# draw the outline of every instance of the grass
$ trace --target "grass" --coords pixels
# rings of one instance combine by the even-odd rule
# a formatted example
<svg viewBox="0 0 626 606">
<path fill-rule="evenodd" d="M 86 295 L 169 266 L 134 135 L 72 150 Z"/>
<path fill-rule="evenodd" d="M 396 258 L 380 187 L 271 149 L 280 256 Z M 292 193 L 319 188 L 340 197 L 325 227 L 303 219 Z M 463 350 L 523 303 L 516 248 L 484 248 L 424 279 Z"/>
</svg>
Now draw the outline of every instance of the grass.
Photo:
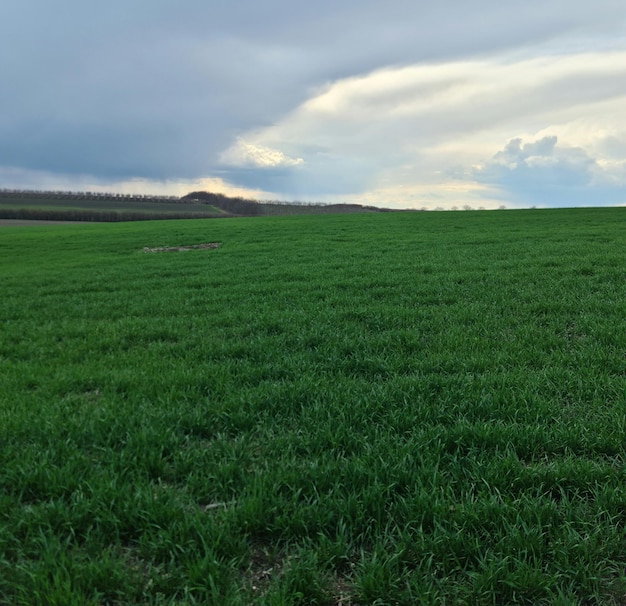
<svg viewBox="0 0 626 606">
<path fill-rule="evenodd" d="M 179 221 L 20 228 L 0 231 L 2 297 L 0 301 L 0 603 L 20 605 L 185 604 L 624 604 L 626 597 L 626 372 L 624 209 L 395 214 Z M 142 248 L 196 244 L 220 241 L 219 249 L 145 255 Z"/>
</svg>

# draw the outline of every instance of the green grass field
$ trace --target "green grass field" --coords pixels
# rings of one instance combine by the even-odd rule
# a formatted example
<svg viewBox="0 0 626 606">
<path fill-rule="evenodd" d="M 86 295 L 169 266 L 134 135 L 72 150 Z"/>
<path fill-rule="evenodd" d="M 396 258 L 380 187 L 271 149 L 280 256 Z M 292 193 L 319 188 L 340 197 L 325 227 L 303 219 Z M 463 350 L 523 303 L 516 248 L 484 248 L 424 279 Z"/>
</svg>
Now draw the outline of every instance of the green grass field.
<svg viewBox="0 0 626 606">
<path fill-rule="evenodd" d="M 476 604 L 626 604 L 626 209 L 606 209 L 390 214 L 145 222 L 3 229 L 0 238 L 0 603 L 13 605 L 101 606 L 106 605 Z M 200 244 L 219 241 L 219 249 L 144 254 L 143 248 Z"/>
</svg>

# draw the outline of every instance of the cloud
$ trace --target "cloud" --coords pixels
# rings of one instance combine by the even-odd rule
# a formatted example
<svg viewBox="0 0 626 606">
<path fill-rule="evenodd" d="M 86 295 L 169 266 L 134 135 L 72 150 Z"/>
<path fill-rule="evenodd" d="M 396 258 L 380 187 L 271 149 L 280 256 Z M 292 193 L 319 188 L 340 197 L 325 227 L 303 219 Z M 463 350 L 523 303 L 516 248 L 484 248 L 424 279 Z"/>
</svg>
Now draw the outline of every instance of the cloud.
<svg viewBox="0 0 626 606">
<path fill-rule="evenodd" d="M 520 166 L 520 164 L 527 165 L 529 163 L 541 162 L 547 158 L 552 158 L 557 141 L 557 136 L 547 136 L 539 140 L 531 143 L 523 143 L 522 138 L 517 138 L 513 139 L 505 146 L 504 150 L 497 152 L 494 157 L 494 163 L 503 166 L 514 169 Z"/>
<path fill-rule="evenodd" d="M 267 168 L 292 167 L 300 165 L 304 162 L 302 158 L 291 158 L 278 150 L 249 143 L 239 138 L 231 147 L 221 154 L 220 159 L 223 164 L 235 166 L 244 166 L 258 168 Z"/>
<path fill-rule="evenodd" d="M 474 177 L 478 182 L 500 192 L 500 197 L 522 205 L 555 206 L 596 206 L 622 204 L 626 203 L 626 171 L 615 172 L 614 167 L 601 164 L 581 148 L 564 145 L 560 147 L 556 136 L 546 136 L 535 141 L 526 143 L 520 138 L 513 139 L 488 162 L 475 170 Z"/>
</svg>

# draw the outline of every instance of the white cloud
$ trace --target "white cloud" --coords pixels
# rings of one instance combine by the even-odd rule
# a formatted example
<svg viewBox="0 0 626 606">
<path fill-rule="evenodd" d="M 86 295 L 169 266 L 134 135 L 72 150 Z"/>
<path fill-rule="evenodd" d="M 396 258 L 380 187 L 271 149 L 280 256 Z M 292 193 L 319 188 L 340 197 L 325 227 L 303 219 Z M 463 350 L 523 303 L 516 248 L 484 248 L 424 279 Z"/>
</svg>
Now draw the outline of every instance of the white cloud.
<svg viewBox="0 0 626 606">
<path fill-rule="evenodd" d="M 248 143 L 242 139 L 238 139 L 231 147 L 221 154 L 220 158 L 221 162 L 227 165 L 243 167 L 266 168 L 271 168 L 294 167 L 300 165 L 304 162 L 302 158 L 291 158 L 279 150 L 250 143 Z"/>
<path fill-rule="evenodd" d="M 597 161 L 583 148 L 558 144 L 557 136 L 547 136 L 527 144 L 520 138 L 513 139 L 489 161 L 476 169 L 473 176 L 479 182 L 499 193 L 499 197 L 513 201 L 519 204 L 544 206 L 611 205 L 626 203 L 626 173 L 622 170 L 615 170 L 617 166 Z"/>
</svg>

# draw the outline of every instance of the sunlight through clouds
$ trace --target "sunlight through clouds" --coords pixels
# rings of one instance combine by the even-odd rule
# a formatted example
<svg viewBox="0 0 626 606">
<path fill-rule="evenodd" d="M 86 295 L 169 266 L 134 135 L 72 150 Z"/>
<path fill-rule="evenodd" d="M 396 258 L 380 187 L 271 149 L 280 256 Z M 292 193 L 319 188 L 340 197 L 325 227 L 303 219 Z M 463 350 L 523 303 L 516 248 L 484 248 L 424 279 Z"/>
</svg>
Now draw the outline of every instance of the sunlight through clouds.
<svg viewBox="0 0 626 606">
<path fill-rule="evenodd" d="M 240 166 L 247 166 L 261 168 L 291 167 L 297 166 L 303 163 L 303 158 L 291 158 L 287 156 L 282 152 L 276 149 L 248 143 L 242 139 L 238 139 L 235 144 L 223 153 L 220 158 L 223 163 L 227 165 Z"/>
<path fill-rule="evenodd" d="M 246 188 L 231 184 L 219 177 L 210 177 L 193 180 L 156 180 L 150 179 L 106 180 L 86 175 L 78 176 L 40 171 L 31 171 L 20 169 L 0 167 L 0 180 L 2 187 L 10 189 L 20 189 L 62 191 L 81 191 L 99 193 L 115 193 L 141 195 L 183 196 L 192 191 L 209 191 L 235 197 L 255 198 L 261 200 L 269 199 L 278 200 L 282 199 L 279 194 L 263 191 L 259 189 Z"/>
<path fill-rule="evenodd" d="M 348 167 L 357 158 L 366 168 L 357 195 L 369 200 L 373 191 L 385 191 L 388 203 L 405 204 L 407 187 L 420 199 L 411 204 L 418 207 L 457 204 L 459 191 L 465 190 L 470 201 L 487 188 L 498 199 L 529 203 L 531 195 L 538 195 L 539 181 L 550 184 L 550 193 L 562 204 L 569 195 L 573 203 L 608 193 L 598 182 L 614 181 L 610 199 L 602 198 L 595 203 L 616 203 L 626 198 L 622 161 L 626 156 L 607 158 L 601 142 L 621 141 L 619 110 L 626 102 L 626 51 L 569 55 L 549 54 L 532 58 L 509 55 L 478 61 L 390 68 L 330 83 L 273 126 L 247 134 L 244 139 L 255 142 L 244 149 L 268 150 L 268 158 L 282 159 L 282 155 L 269 155 L 274 148 L 288 148 L 304 160 L 300 178 L 318 183 L 317 195 L 333 195 L 332 179 L 327 178 L 324 158 L 332 156 L 335 171 L 344 161 Z M 526 169 L 525 180 L 498 181 L 505 173 L 473 170 L 474 166 L 502 164 L 514 150 L 516 163 L 524 153 L 523 163 Z M 613 143 L 613 153 L 624 151 L 620 145 Z M 585 121 L 596 138 L 585 133 Z M 573 185 L 583 190 L 572 195 Z M 552 153 L 559 140 L 558 154 Z"/>
</svg>

